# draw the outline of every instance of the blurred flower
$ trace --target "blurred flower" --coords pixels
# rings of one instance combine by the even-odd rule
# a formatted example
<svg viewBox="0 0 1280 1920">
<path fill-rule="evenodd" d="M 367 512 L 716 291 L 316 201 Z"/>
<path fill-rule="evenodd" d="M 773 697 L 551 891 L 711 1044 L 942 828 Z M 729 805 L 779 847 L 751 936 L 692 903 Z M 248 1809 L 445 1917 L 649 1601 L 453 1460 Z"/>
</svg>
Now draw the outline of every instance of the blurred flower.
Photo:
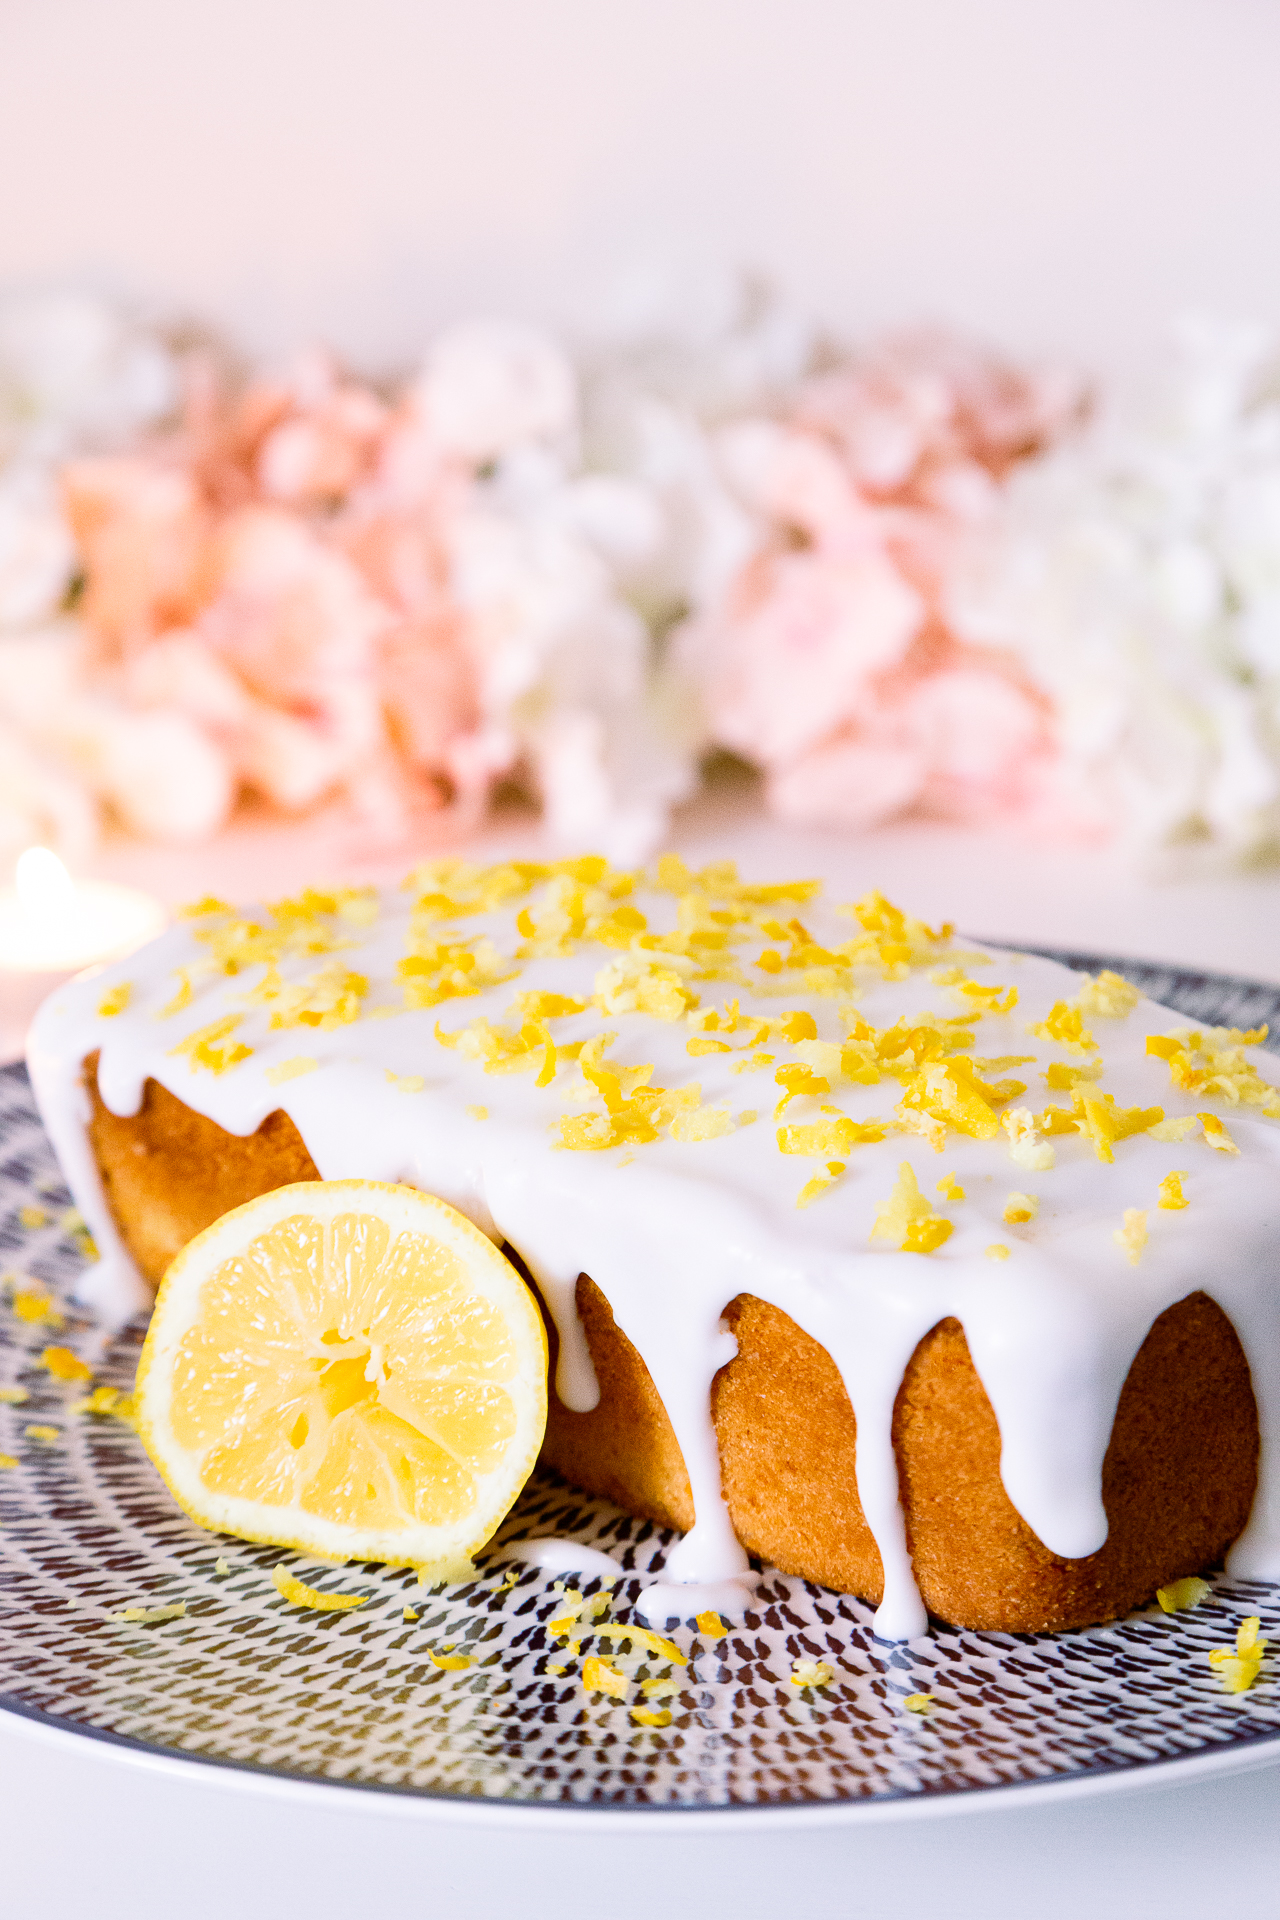
<svg viewBox="0 0 1280 1920">
<path fill-rule="evenodd" d="M 974 636 L 1017 646 L 1028 668 L 1055 699 L 1061 785 L 1072 803 L 1105 830 L 1142 847 L 1206 836 L 1232 855 L 1256 855 L 1280 845 L 1280 337 L 1263 329 L 1197 323 L 1178 329 L 1171 354 L 1142 393 L 1111 401 L 1084 432 L 1014 478 L 996 537 L 956 598 L 957 616 Z"/>
<path fill-rule="evenodd" d="M 79 449 L 115 445 L 165 414 L 174 404 L 176 390 L 172 358 L 154 335 L 127 322 L 104 303 L 70 294 L 0 298 L 0 631 L 18 629 L 53 615 L 74 581 L 76 548 L 60 504 L 56 473 L 58 462 Z"/>
<path fill-rule="evenodd" d="M 581 470 L 578 374 L 558 346 L 527 328 L 489 322 L 452 330 L 434 343 L 420 375 L 386 398 L 311 352 L 283 374 L 231 392 L 207 355 L 187 360 L 181 423 L 122 452 L 81 454 L 61 464 L 61 513 L 83 573 L 79 647 L 71 646 L 58 726 L 39 732 L 134 829 L 170 839 L 216 830 L 246 788 L 289 811 L 339 796 L 365 826 L 387 841 L 419 829 L 428 813 L 458 829 L 475 824 L 500 780 L 520 781 L 542 801 L 552 835 L 637 857 L 662 836 L 669 806 L 691 786 L 692 744 L 671 721 L 650 629 L 624 589 L 666 536 L 667 520 L 651 489 L 631 477 Z M 172 743 L 192 742 L 192 804 L 160 804 Z M 149 788 L 135 760 L 145 740 L 157 780 Z M 39 550 L 27 527 L 27 573 L 36 573 Z M 39 593 L 27 592 L 25 613 L 44 612 Z M 112 728 L 129 747 L 110 752 Z"/>
<path fill-rule="evenodd" d="M 1013 653 L 966 643 L 949 618 L 949 584 L 977 529 L 992 520 L 1006 471 L 1061 431 L 1081 402 L 1077 385 L 1061 376 L 1024 373 L 947 336 L 923 335 L 897 341 L 803 382 L 778 418 L 749 420 L 722 428 L 715 441 L 720 470 L 754 523 L 754 549 L 714 600 L 677 635 L 678 654 L 702 690 L 711 736 L 766 770 L 769 804 L 794 822 L 866 825 L 912 809 L 968 820 L 1042 805 L 1051 750 L 1048 701 Z"/>
</svg>

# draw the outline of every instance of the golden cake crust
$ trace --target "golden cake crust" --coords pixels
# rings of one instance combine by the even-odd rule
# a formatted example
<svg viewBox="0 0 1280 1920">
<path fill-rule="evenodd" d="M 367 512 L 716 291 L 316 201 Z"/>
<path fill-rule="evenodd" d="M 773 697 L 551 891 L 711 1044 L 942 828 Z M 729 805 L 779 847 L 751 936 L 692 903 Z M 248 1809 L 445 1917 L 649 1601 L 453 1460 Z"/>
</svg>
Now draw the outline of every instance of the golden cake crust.
<svg viewBox="0 0 1280 1920">
<path fill-rule="evenodd" d="M 1049 1553 L 1013 1507 L 1000 1478 L 1000 1431 L 959 1322 L 946 1318 L 920 1340 L 898 1392 L 892 1428 L 915 1577 L 931 1613 L 973 1628 L 1012 1631 L 1067 1628 L 1117 1617 L 1150 1600 L 1157 1586 L 1215 1564 L 1246 1524 L 1258 1476 L 1258 1423 L 1247 1362 L 1230 1320 L 1207 1295 L 1196 1292 L 1158 1317 L 1134 1361 L 1120 1399 L 1101 1480 L 1109 1537 L 1097 1553 L 1074 1561 Z M 881 1560 L 856 1493 L 856 1421 L 839 1372 L 826 1351 L 782 1311 L 747 1294 L 725 1306 L 740 1351 L 714 1379 L 712 1405 L 727 1504 L 737 1536 L 750 1551 L 786 1571 L 878 1601 L 883 1587 Z M 228 1210 L 278 1186 L 320 1177 L 294 1124 L 276 1111 L 249 1137 L 232 1136 L 149 1078 L 138 1115 L 117 1117 L 100 1100 L 92 1055 L 85 1061 L 91 1140 L 111 1210 L 130 1251 L 153 1286 L 182 1245 Z M 574 1414 L 552 1394 L 542 1458 L 580 1486 L 663 1524 L 688 1529 L 694 1516 L 688 1477 L 671 1425 L 642 1358 L 616 1324 L 603 1293 L 584 1274 L 578 1283 L 578 1304 L 602 1392 L 596 1410 Z"/>
</svg>

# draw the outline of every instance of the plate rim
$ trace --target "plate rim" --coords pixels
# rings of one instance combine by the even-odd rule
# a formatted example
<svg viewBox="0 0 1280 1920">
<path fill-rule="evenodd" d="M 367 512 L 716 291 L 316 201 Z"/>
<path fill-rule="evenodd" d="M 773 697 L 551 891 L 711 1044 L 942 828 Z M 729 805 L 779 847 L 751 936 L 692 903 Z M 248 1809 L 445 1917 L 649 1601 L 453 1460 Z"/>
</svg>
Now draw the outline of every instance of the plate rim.
<svg viewBox="0 0 1280 1920">
<path fill-rule="evenodd" d="M 375 1805 L 393 1816 L 440 1823 L 620 1831 L 637 1825 L 683 1831 L 722 1826 L 727 1818 L 741 1829 L 825 1827 L 1020 1810 L 1037 1805 L 1129 1791 L 1154 1790 L 1280 1766 L 1280 1730 L 1243 1736 L 1210 1748 L 1149 1760 L 951 1789 L 896 1789 L 860 1797 L 807 1802 L 603 1805 L 463 1795 L 383 1782 L 333 1779 L 159 1745 L 54 1715 L 0 1692 L 0 1725 L 55 1746 L 85 1740 L 146 1775 L 191 1780 L 203 1771 L 205 1783 L 288 1801 L 338 1795 L 352 1811 Z"/>
</svg>

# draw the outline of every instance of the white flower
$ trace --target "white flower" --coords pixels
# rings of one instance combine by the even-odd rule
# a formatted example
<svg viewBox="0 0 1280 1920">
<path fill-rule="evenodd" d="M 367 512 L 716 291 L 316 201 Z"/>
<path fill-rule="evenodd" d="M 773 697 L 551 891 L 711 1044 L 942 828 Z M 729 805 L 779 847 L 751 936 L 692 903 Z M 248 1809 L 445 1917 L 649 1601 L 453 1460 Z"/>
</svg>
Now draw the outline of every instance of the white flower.
<svg viewBox="0 0 1280 1920">
<path fill-rule="evenodd" d="M 67 622 L 0 642 L 0 710 L 25 756 L 19 778 L 31 784 L 30 767 L 45 768 L 49 777 L 35 786 L 33 806 L 53 807 L 56 795 L 61 824 L 55 836 L 78 858 L 81 843 L 95 830 L 89 823 L 100 806 L 109 808 L 129 830 L 148 838 L 178 843 L 203 840 L 226 823 L 235 795 L 235 777 L 226 755 L 198 721 L 172 709 L 139 710 L 85 683 L 75 623 Z M 38 831 L 29 840 L 42 841 Z"/>
<path fill-rule="evenodd" d="M 435 341 L 413 392 L 429 433 L 440 448 L 481 466 L 529 444 L 560 450 L 572 445 L 577 429 L 577 384 L 572 364 L 558 346 L 535 329 L 510 322 L 489 321 L 468 323 L 446 332 Z"/>
<path fill-rule="evenodd" d="M 648 538 L 642 501 L 618 490 L 606 495 L 586 480 L 555 489 L 517 513 L 481 487 L 448 529 L 451 593 L 468 618 L 471 648 L 477 663 L 486 735 L 507 740 L 510 762 L 525 764 L 542 799 L 551 835 L 570 844 L 593 839 L 618 859 L 639 859 L 662 837 L 669 805 L 689 792 L 693 776 L 688 748 L 662 720 L 662 684 L 655 670 L 649 630 L 637 612 L 623 599 L 603 548 Z"/>
<path fill-rule="evenodd" d="M 1154 846 L 1207 836 L 1225 851 L 1247 857 L 1280 841 L 1280 337 L 1255 329 L 1197 323 L 1179 328 L 1171 357 L 1148 393 L 1112 400 L 1073 442 L 1013 477 L 996 541 L 956 613 L 970 634 L 1016 647 L 1057 702 L 1059 740 L 1079 807 L 1138 845 Z"/>
<path fill-rule="evenodd" d="M 129 323 L 106 303 L 82 295 L 14 296 L 0 302 L 0 467 L 16 458 L 50 461 L 78 447 L 116 443 L 138 426 L 162 417 L 176 402 L 176 378 L 172 357 L 151 334 Z"/>
<path fill-rule="evenodd" d="M 58 500 L 53 475 L 35 465 L 22 464 L 0 472 L 0 631 L 22 627 L 49 617 L 61 603 L 73 579 L 76 563 L 76 550 Z"/>
</svg>

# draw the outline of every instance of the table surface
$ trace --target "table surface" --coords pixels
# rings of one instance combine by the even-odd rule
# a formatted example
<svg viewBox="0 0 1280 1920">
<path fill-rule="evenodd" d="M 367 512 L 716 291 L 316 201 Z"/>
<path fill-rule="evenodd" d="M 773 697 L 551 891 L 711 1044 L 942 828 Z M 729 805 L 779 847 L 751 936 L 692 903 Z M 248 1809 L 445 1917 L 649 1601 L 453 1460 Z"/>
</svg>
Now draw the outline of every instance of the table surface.
<svg viewBox="0 0 1280 1920">
<path fill-rule="evenodd" d="M 760 1833 L 725 1823 L 723 1831 L 654 1830 L 637 1817 L 633 1831 L 595 1833 L 491 1824 L 440 1824 L 401 1803 L 318 1787 L 267 1791 L 232 1774 L 176 1761 L 152 1772 L 97 1742 L 37 1731 L 0 1713 L 0 1806 L 3 1810 L 5 1912 L 58 1920 L 169 1920 L 280 1920 L 282 1916 L 394 1913 L 408 1920 L 554 1920 L 585 1911 L 607 1920 L 705 1920 L 719 1915 L 822 1914 L 845 1920 L 913 1920 L 930 1913 L 966 1920 L 1160 1920 L 1237 1908 L 1262 1916 L 1276 1912 L 1280 1873 L 1280 1770 L 1274 1767 L 1218 1781 L 923 1820 Z"/>
<path fill-rule="evenodd" d="M 1168 1915 L 1233 1898 L 1270 1912 L 1280 1896 L 1280 1766 L 1229 1779 L 918 1821 L 776 1832 L 654 1830 L 602 1834 L 440 1824 L 379 1800 L 317 1788 L 266 1793 L 231 1774 L 182 1763 L 151 1770 L 101 1743 L 43 1732 L 0 1714 L 0 1816 L 10 1840 L 2 1871 L 11 1908 L 59 1920 L 91 1909 L 105 1920 L 157 1920 L 179 1907 L 186 1920 L 277 1920 L 281 1912 L 335 1915 L 377 1905 L 441 1920 L 509 1911 L 525 1920 L 563 1913 L 569 1892 L 609 1919 L 793 1907 L 885 1920 L 937 1910 L 957 1920 Z M 1138 871 L 1114 851 L 912 823 L 857 837 L 794 832 L 766 820 L 738 794 L 720 790 L 685 810 L 671 839 L 691 863 L 732 856 L 751 877 L 823 874 L 835 896 L 853 897 L 875 885 L 912 911 L 994 939 L 1160 960 L 1280 982 L 1280 871 L 1216 871 L 1189 857 Z M 205 850 L 161 849 L 119 840 L 103 846 L 93 872 L 144 887 L 171 904 L 210 890 L 235 898 L 278 895 L 308 882 L 398 878 L 425 850 L 373 847 L 343 823 L 322 819 L 286 824 L 246 820 Z M 469 858 L 546 854 L 536 823 L 508 815 L 461 851 Z"/>
</svg>

